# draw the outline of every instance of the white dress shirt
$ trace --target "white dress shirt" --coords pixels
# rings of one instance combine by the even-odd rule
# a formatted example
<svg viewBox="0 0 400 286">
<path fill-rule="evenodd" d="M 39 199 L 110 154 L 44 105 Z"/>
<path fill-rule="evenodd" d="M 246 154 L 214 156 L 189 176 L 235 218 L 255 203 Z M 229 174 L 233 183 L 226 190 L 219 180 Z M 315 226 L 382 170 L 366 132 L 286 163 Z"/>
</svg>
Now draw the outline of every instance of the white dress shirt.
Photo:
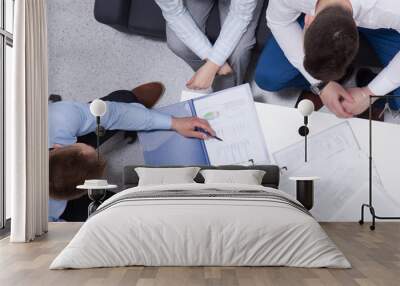
<svg viewBox="0 0 400 286">
<path fill-rule="evenodd" d="M 270 0 L 267 12 L 267 23 L 278 43 L 282 49 L 290 63 L 294 65 L 305 77 L 311 84 L 320 82 L 314 78 L 304 69 L 303 62 L 304 58 L 303 41 L 303 31 L 297 20 L 299 16 L 303 13 L 311 15 L 315 15 L 315 6 L 318 0 Z M 353 16 L 358 27 L 373 29 L 387 28 L 396 30 L 400 32 L 400 0 L 349 0 L 353 8 Z M 385 95 L 400 87 L 400 51 L 383 70 L 368 86 L 375 95 Z"/>
<path fill-rule="evenodd" d="M 251 21 L 257 4 L 257 0 L 231 0 L 230 9 L 227 17 L 225 21 L 222 25 L 218 38 L 213 47 L 205 34 L 200 30 L 194 21 L 189 12 L 183 3 L 183 0 L 156 0 L 162 11 L 164 17 L 171 28 L 180 40 L 202 60 L 208 59 L 221 67 L 230 56 L 242 37 Z M 192 0 L 195 1 L 203 1 L 201 0 Z"/>
</svg>

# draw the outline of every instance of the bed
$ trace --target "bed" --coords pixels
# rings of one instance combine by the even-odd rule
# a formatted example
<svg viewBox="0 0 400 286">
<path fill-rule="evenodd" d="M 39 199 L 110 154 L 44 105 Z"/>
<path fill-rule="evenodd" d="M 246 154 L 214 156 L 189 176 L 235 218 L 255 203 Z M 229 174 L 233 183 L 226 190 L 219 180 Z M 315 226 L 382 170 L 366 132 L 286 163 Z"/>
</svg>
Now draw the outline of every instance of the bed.
<svg viewBox="0 0 400 286">
<path fill-rule="evenodd" d="M 124 171 L 124 184 L 126 189 L 104 202 L 92 216 L 87 220 L 73 239 L 50 265 L 50 269 L 89 268 L 98 267 L 114 267 L 140 265 L 147 266 L 272 266 L 350 268 L 350 264 L 343 254 L 331 240 L 313 217 L 301 204 L 279 189 L 279 169 L 275 166 L 255 166 L 251 167 L 225 166 L 217 169 L 254 169 L 266 171 L 260 185 L 205 183 L 200 173 L 195 178 L 195 183 L 143 186 L 138 186 L 139 178 L 135 170 L 136 166 L 127 166 Z"/>
</svg>

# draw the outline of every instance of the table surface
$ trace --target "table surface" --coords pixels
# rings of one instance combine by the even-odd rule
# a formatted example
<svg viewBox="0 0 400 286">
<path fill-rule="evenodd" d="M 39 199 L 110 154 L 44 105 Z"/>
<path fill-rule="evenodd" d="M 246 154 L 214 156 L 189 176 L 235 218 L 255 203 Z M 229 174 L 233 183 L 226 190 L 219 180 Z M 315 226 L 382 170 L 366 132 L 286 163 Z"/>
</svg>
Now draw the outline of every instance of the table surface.
<svg viewBox="0 0 400 286">
<path fill-rule="evenodd" d="M 379 179 L 374 180 L 378 187 L 374 189 L 373 201 L 379 216 L 392 216 L 399 212 L 400 203 L 399 180 L 395 170 L 399 169 L 400 161 L 400 152 L 396 152 L 400 143 L 400 125 L 381 122 L 373 122 L 373 155 L 374 163 Z M 282 175 L 280 185 L 283 190 L 294 195 L 296 187 L 288 178 L 292 176 L 321 176 L 320 180 L 314 181 L 317 185 L 319 200 L 318 204 L 314 207 L 313 212 L 316 218 L 325 221 L 354 221 L 359 219 L 361 205 L 368 197 L 368 179 L 358 188 L 364 190 L 357 192 L 349 191 L 348 199 L 338 208 L 332 208 L 332 199 L 336 202 L 340 199 L 337 192 L 327 192 L 325 185 L 338 183 L 341 178 L 329 177 L 324 177 L 310 171 L 311 173 Z M 303 124 L 303 118 L 297 109 L 262 103 L 256 103 L 257 112 L 260 120 L 260 124 L 272 162 L 275 163 L 273 154 L 298 142 L 304 143 L 304 138 L 298 134 L 298 128 Z M 368 178 L 369 127 L 368 120 L 353 118 L 348 120 L 338 119 L 334 115 L 322 112 L 313 112 L 309 118 L 310 142 L 312 142 L 312 136 L 320 132 L 346 121 L 350 124 L 352 131 L 363 154 L 362 175 Z M 315 151 L 312 147 L 308 149 L 310 156 Z M 384 186 L 380 188 L 380 180 Z"/>
<path fill-rule="evenodd" d="M 309 177 L 291 177 L 288 179 L 295 181 L 313 181 L 318 180 L 321 178 L 316 176 L 311 176 Z"/>
<path fill-rule="evenodd" d="M 117 188 L 117 185 L 98 186 L 79 185 L 79 186 L 75 187 L 80 190 L 82 189 L 91 190 L 96 190 L 105 189 L 103 190 L 113 189 Z"/>
</svg>

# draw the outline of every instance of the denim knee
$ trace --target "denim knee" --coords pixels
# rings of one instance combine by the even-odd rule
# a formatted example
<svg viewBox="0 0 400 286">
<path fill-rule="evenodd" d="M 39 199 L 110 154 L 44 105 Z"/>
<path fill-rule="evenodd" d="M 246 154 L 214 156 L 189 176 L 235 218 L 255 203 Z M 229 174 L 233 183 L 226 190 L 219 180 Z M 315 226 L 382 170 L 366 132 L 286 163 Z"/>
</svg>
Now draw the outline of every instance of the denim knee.
<svg viewBox="0 0 400 286">
<path fill-rule="evenodd" d="M 255 81 L 258 86 L 262 89 L 267 91 L 274 92 L 279 91 L 285 88 L 285 83 L 282 83 L 282 79 L 281 78 L 280 79 L 278 74 L 274 73 L 274 69 L 272 68 L 261 68 L 258 66 L 255 72 Z"/>
</svg>

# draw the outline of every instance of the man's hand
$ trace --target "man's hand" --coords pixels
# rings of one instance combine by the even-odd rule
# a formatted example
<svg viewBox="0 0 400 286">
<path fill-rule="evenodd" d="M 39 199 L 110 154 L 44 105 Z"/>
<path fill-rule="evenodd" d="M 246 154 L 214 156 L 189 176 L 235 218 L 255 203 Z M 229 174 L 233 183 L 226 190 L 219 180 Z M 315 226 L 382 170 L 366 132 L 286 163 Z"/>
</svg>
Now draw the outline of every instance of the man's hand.
<svg viewBox="0 0 400 286">
<path fill-rule="evenodd" d="M 187 88 L 195 90 L 201 90 L 210 88 L 218 71 L 220 70 L 220 67 L 214 63 L 208 60 L 207 59 L 206 63 L 201 66 L 190 80 L 186 83 Z"/>
<path fill-rule="evenodd" d="M 210 134 L 214 136 L 215 136 L 215 131 L 214 131 L 206 120 L 195 117 L 187 117 L 185 118 L 172 118 L 172 129 L 179 133 L 180 134 L 186 137 L 192 137 L 205 140 L 209 138 L 210 137 L 206 134 L 202 132 L 196 130 L 196 128 L 200 128 L 206 131 Z"/>
<path fill-rule="evenodd" d="M 224 76 L 233 73 L 233 70 L 231 66 L 226 62 L 220 69 L 219 68 L 218 75 Z"/>
<path fill-rule="evenodd" d="M 347 112 L 343 106 L 343 102 L 344 100 L 352 104 L 354 103 L 354 99 L 352 97 L 341 85 L 337 83 L 332 81 L 323 89 L 320 97 L 322 101 L 328 108 L 331 111 L 339 118 L 348 118 L 353 117 L 351 113 Z"/>
<path fill-rule="evenodd" d="M 353 88 L 347 89 L 348 93 L 353 97 L 354 101 L 355 102 L 350 102 L 346 100 L 343 103 L 343 104 L 345 111 L 354 115 L 358 115 L 362 113 L 369 108 L 370 103 L 370 99 L 369 97 L 372 93 L 367 86 L 363 88 Z M 376 99 L 372 100 L 375 101 Z"/>
</svg>

